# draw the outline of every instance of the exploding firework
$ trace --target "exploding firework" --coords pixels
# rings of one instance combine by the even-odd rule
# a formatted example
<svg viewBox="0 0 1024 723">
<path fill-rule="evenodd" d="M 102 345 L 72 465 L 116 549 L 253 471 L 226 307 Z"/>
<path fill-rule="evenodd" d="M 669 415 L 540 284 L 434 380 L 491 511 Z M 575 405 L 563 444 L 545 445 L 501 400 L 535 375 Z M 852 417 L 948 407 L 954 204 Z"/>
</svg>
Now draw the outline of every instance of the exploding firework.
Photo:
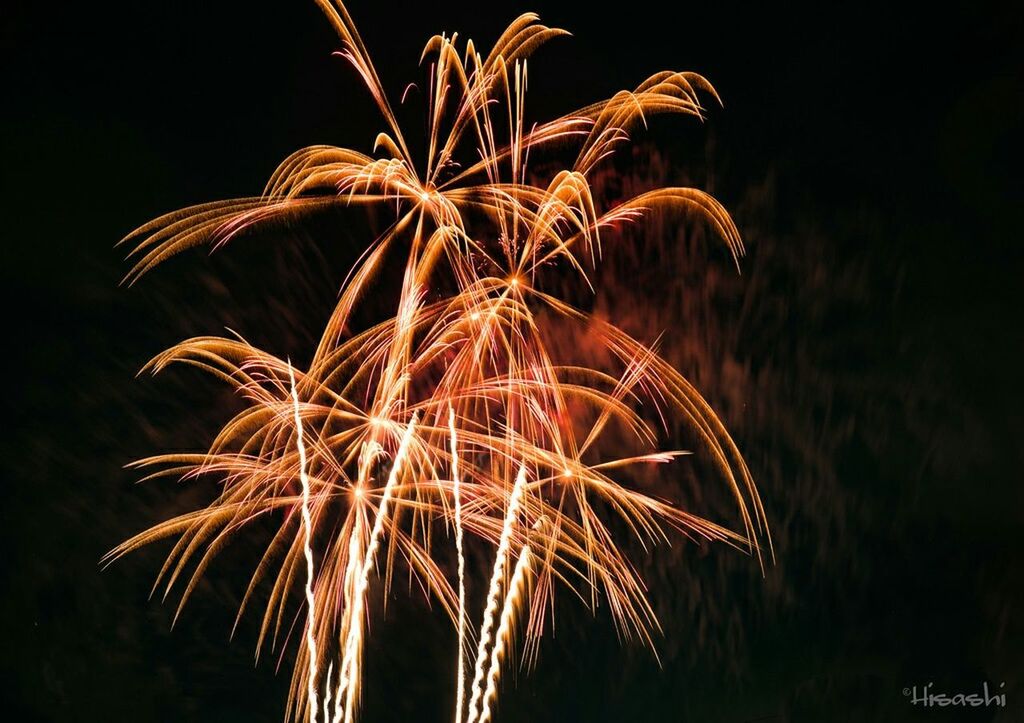
<svg viewBox="0 0 1024 723">
<path fill-rule="evenodd" d="M 341 3 L 318 0 L 382 115 L 384 125 L 371 154 L 318 145 L 295 152 L 278 167 L 261 196 L 197 205 L 156 219 L 133 232 L 129 284 L 182 250 L 204 244 L 220 247 L 242 234 L 297 220 L 325 207 L 376 207 L 390 218 L 388 227 L 367 246 L 342 286 L 336 306 L 305 371 L 238 338 L 192 338 L 157 356 L 146 368 L 155 373 L 176 362 L 201 367 L 235 388 L 246 404 L 202 454 L 165 454 L 137 462 L 152 477 L 216 478 L 222 487 L 211 505 L 159 524 L 116 547 L 109 560 L 161 538 L 177 538 L 156 584 L 183 587 L 178 613 L 219 550 L 258 518 L 280 522 L 241 601 L 240 618 L 262 584 L 270 589 L 256 649 L 301 629 L 287 714 L 298 720 L 352 721 L 358 712 L 370 587 L 378 578 L 386 591 L 400 567 L 447 613 L 458 633 L 455 722 L 489 721 L 503 663 L 521 625 L 523 659 L 535 657 L 559 591 L 569 591 L 589 608 L 608 605 L 620 635 L 652 646 L 658 623 L 626 552 L 634 540 L 651 546 L 676 531 L 770 556 L 770 540 L 754 482 L 734 442 L 705 400 L 656 350 L 554 293 L 571 276 L 587 288 L 607 235 L 654 212 L 699 217 L 723 239 L 737 261 L 744 251 L 736 228 L 721 204 L 696 188 L 657 188 L 605 210 L 597 206 L 590 185 L 593 172 L 629 143 L 629 133 L 656 113 L 703 117 L 702 99 L 718 97 L 703 76 L 686 72 L 658 72 L 635 88 L 547 123 L 526 124 L 527 57 L 545 41 L 564 34 L 527 13 L 513 22 L 486 55 L 472 42 L 441 34 L 429 39 L 425 158 L 413 155 L 363 42 Z M 629 485 L 632 466 L 668 464 L 685 452 L 661 449 L 670 417 L 688 426 L 737 502 L 739 525 L 734 531 Z M 493 546 L 494 564 L 479 627 L 470 626 L 464 544 Z M 388 320 L 358 331 L 353 316 L 386 268 L 402 269 Z M 542 154 L 561 169 L 543 176 L 530 171 L 527 161 Z M 588 342 L 571 349 L 553 340 L 568 328 Z M 458 570 L 449 571 L 437 549 L 454 544 Z M 304 591 L 304 605 L 288 605 Z"/>
</svg>

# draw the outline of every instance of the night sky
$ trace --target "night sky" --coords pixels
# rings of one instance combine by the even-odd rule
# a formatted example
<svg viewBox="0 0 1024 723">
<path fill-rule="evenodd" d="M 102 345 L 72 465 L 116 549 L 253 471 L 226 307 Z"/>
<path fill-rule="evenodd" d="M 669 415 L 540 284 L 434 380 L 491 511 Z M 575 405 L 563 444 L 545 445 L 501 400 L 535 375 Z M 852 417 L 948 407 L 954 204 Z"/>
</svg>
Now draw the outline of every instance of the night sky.
<svg viewBox="0 0 1024 723">
<path fill-rule="evenodd" d="M 933 4 L 927 12 L 881 4 L 626 3 L 615 14 L 592 2 L 507 3 L 351 3 L 349 8 L 391 94 L 423 78 L 418 54 L 432 33 L 455 30 L 488 46 L 514 17 L 530 9 L 575 35 L 545 45 L 530 62 L 529 118 L 541 121 L 634 86 L 659 69 L 694 70 L 710 78 L 725 102 L 702 124 L 683 118 L 659 119 L 637 137 L 639 171 L 708 187 L 733 213 L 750 249 L 740 275 L 713 244 L 658 256 L 640 285 L 669 339 L 667 353 L 721 412 L 757 478 L 778 543 L 778 561 L 762 576 L 755 563 L 732 550 L 680 544 L 636 556 L 663 625 L 657 660 L 635 644 L 620 644 L 604 611 L 592 616 L 566 599 L 535 668 L 507 675 L 498 721 L 1024 721 L 1024 595 L 1021 379 L 1021 138 L 1024 133 L 1024 15 L 1014 3 Z M 327 143 L 369 151 L 380 124 L 352 69 L 330 53 L 340 46 L 313 1 L 36 4 L 17 0 L 0 14 L 3 169 L 2 285 L 8 390 L 4 395 L 0 569 L 3 710 L 16 721 L 279 721 L 283 713 L 293 648 L 252 665 L 258 618 L 249 616 L 229 643 L 231 624 L 257 548 L 242 541 L 212 569 L 172 631 L 177 595 L 147 597 L 167 546 L 156 545 L 102 571 L 99 558 L 128 535 L 207 500 L 209 491 L 162 481 L 139 486 L 125 464 L 148 454 L 200 447 L 235 408 L 230 392 L 187 370 L 136 380 L 145 361 L 184 337 L 235 328 L 280 356 L 306 360 L 346 269 L 359 234 L 330 218 L 214 254 L 193 249 L 128 289 L 117 284 L 129 268 L 115 242 L 151 217 L 192 203 L 258 193 L 280 159 L 302 146 Z M 453 633 L 418 597 L 401 596 L 371 633 L 364 721 L 449 720 Z M 921 710 L 902 694 L 911 685 L 972 694 L 986 681 L 1007 694 L 1007 708 Z M 415 107 L 401 115 L 415 129 Z"/>
</svg>

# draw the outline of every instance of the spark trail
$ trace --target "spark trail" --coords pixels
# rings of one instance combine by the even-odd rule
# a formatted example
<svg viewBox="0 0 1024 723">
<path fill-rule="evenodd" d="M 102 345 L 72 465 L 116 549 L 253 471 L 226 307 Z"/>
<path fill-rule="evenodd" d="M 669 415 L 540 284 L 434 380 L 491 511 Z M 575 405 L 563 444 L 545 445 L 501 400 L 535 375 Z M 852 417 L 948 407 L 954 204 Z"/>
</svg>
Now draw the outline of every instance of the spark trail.
<svg viewBox="0 0 1024 723">
<path fill-rule="evenodd" d="M 465 562 L 463 543 L 463 532 L 461 486 L 459 473 L 456 422 L 454 408 L 449 405 L 449 429 L 451 452 L 451 469 L 453 484 L 453 493 L 457 558 L 458 592 L 458 640 L 455 723 L 462 723 L 465 694 L 465 669 L 466 615 Z"/>
<path fill-rule="evenodd" d="M 480 634 L 468 713 L 467 723 L 476 723 L 479 704 L 483 692 L 481 687 L 486 670 L 487 654 L 490 644 L 495 615 L 498 611 L 498 600 L 501 590 L 503 576 L 513 532 L 526 482 L 527 468 L 523 465 L 519 470 L 510 496 L 492 573 Z"/>
<path fill-rule="evenodd" d="M 288 368 L 296 434 L 296 444 L 299 455 L 299 465 L 302 493 L 303 547 L 306 565 L 306 576 L 305 593 L 307 604 L 306 643 L 308 650 L 308 700 L 310 708 L 310 721 L 316 721 L 318 716 L 318 699 L 316 686 L 317 666 L 317 649 L 314 634 L 315 623 L 314 566 L 311 537 L 312 524 L 310 510 L 310 483 L 306 466 L 306 455 L 300 409 L 293 368 L 289 360 Z M 328 681 L 331 675 L 328 671 Z"/>
<path fill-rule="evenodd" d="M 497 696 L 498 691 L 497 686 L 502 661 L 517 607 L 518 600 L 530 568 L 531 552 L 528 544 L 522 550 L 517 561 L 505 600 L 499 625 L 491 655 L 487 679 L 487 686 L 482 699 L 483 709 L 479 719 L 480 723 L 488 723 L 492 715 L 491 703 Z"/>
</svg>

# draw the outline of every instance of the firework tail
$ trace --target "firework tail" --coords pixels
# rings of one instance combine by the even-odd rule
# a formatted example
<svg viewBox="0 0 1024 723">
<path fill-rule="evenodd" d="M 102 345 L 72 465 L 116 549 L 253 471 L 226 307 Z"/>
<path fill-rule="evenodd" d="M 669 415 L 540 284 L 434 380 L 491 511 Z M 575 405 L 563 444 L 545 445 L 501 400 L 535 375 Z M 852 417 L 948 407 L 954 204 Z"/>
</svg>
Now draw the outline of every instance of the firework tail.
<svg viewBox="0 0 1024 723">
<path fill-rule="evenodd" d="M 458 612 L 458 648 L 455 723 L 461 723 L 463 716 L 463 709 L 465 701 L 465 649 L 466 627 L 465 581 L 465 559 L 463 545 L 461 486 L 460 474 L 458 466 L 457 439 L 454 408 L 449 404 L 449 423 L 451 454 L 451 469 L 453 481 L 454 510 L 455 514 L 455 531 L 458 562 L 459 607 Z"/>
<path fill-rule="evenodd" d="M 510 497 L 491 578 L 487 601 L 481 628 L 467 721 L 471 723 L 475 723 L 482 694 L 482 686 L 487 660 L 487 654 L 495 617 L 498 611 L 498 599 L 513 529 L 517 518 L 519 507 L 526 481 L 526 465 L 521 465 Z"/>
<path fill-rule="evenodd" d="M 487 687 L 482 700 L 483 709 L 478 723 L 488 723 L 492 716 L 491 701 L 497 697 L 497 687 L 502 658 L 510 635 L 516 609 L 526 577 L 530 569 L 531 555 L 530 547 L 526 544 L 518 558 L 505 600 L 499 625 L 491 655 L 487 679 Z"/>
<path fill-rule="evenodd" d="M 317 667 L 317 649 L 314 634 L 315 617 L 314 574 L 314 567 L 311 538 L 312 523 L 310 509 L 310 483 L 307 471 L 306 451 L 304 441 L 299 402 L 293 368 L 289 359 L 288 368 L 300 465 L 300 478 L 302 489 L 302 516 L 304 533 L 303 544 L 307 575 L 305 587 L 305 594 L 308 611 L 305 639 L 308 651 L 308 694 L 310 714 L 310 720 L 315 722 L 318 716 L 318 699 L 316 687 Z"/>
<path fill-rule="evenodd" d="M 353 721 L 353 712 L 359 687 L 360 665 L 359 659 L 362 646 L 363 613 L 365 606 L 365 598 L 370 574 L 374 565 L 375 556 L 382 534 L 394 488 L 416 426 L 416 414 L 413 414 L 403 436 L 391 468 L 365 552 L 362 568 L 354 590 L 354 604 L 349 613 L 349 626 L 341 671 L 342 688 L 338 692 L 338 700 L 345 694 L 345 703 L 344 707 L 346 723 Z"/>
</svg>

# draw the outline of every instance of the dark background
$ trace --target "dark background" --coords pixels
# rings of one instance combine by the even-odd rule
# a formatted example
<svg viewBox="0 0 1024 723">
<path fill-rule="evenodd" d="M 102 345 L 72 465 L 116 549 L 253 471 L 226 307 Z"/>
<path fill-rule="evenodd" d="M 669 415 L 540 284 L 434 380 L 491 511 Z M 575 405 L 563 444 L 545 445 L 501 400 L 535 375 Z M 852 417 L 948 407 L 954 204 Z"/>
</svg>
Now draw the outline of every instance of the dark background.
<svg viewBox="0 0 1024 723">
<path fill-rule="evenodd" d="M 914 8 L 867 4 L 628 3 L 615 10 L 584 3 L 352 3 L 350 8 L 390 93 L 420 79 L 419 50 L 433 32 L 457 30 L 487 46 L 513 17 L 528 9 L 576 36 L 554 41 L 531 60 L 529 113 L 540 120 L 631 87 L 661 68 L 697 70 L 711 79 L 727 104 L 701 126 L 681 118 L 657 123 L 637 140 L 659 146 L 668 173 L 711 188 L 734 213 L 751 249 L 738 278 L 720 252 L 697 248 L 695 269 L 672 256 L 653 264 L 689 302 L 661 296 L 662 305 L 682 312 L 669 351 L 726 418 L 761 485 L 779 546 L 779 562 L 762 578 L 751 561 L 724 549 L 665 548 L 640 561 L 665 629 L 657 664 L 648 651 L 617 641 L 608 622 L 567 605 L 534 670 L 511 674 L 501 701 L 500 720 L 675 721 L 1024 720 L 1021 527 L 1020 250 L 1023 13 L 1012 3 Z M 132 379 L 145 360 L 178 339 L 231 326 L 277 354 L 304 358 L 346 261 L 300 228 L 290 242 L 187 254 L 130 289 L 117 287 L 127 268 L 113 243 L 156 214 L 200 201 L 257 193 L 279 160 L 300 146 L 326 142 L 368 150 L 378 125 L 350 68 L 329 54 L 339 46 L 313 2 L 227 2 L 7 4 L 0 18 L 3 84 L 2 284 L 5 373 L 0 589 L 3 709 L 13 720 L 276 721 L 282 717 L 291 652 L 275 675 L 273 653 L 252 668 L 255 622 L 227 640 L 251 551 L 243 546 L 213 569 L 173 631 L 174 602 L 146 599 L 164 549 L 146 550 L 102 572 L 99 557 L 134 531 L 205 500 L 204 492 L 162 483 L 137 486 L 125 462 L 158 451 L 200 447 L 234 402 L 223 391 L 182 370 L 155 381 Z M 451 633 L 419 603 L 392 606 L 369 651 L 365 720 L 441 720 L 450 714 Z M 903 688 L 935 681 L 937 691 L 972 692 L 1005 684 L 1007 710 L 919 710 L 902 697 Z"/>
</svg>

